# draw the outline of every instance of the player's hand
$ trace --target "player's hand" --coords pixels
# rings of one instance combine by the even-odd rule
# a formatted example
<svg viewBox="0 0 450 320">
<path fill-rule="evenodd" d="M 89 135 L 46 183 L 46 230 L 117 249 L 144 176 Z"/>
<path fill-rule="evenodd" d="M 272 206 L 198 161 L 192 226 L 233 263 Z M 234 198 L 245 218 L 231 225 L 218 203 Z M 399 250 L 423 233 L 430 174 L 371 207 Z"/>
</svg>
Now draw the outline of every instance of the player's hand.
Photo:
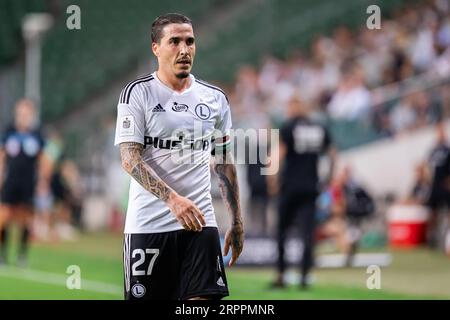
<svg viewBox="0 0 450 320">
<path fill-rule="evenodd" d="M 236 262 L 241 253 L 243 249 L 244 238 L 243 225 L 241 221 L 237 223 L 233 224 L 231 228 L 227 230 L 225 235 L 224 246 L 224 256 L 228 255 L 229 250 L 231 246 L 232 252 L 232 256 L 229 262 L 230 267 Z"/>
<path fill-rule="evenodd" d="M 203 215 L 196 205 L 192 201 L 185 197 L 179 195 L 174 192 L 170 196 L 166 203 L 171 211 L 175 216 L 177 220 L 186 230 L 193 231 L 201 231 L 202 227 L 206 225 L 206 223 Z"/>
</svg>

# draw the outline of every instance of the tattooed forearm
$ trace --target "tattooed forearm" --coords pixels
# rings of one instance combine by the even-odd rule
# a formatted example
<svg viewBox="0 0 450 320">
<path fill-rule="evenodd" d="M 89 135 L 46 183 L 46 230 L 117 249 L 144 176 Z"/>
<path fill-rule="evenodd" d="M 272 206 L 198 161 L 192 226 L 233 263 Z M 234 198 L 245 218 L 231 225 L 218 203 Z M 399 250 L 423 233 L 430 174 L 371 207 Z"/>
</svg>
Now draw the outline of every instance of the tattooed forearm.
<svg viewBox="0 0 450 320">
<path fill-rule="evenodd" d="M 241 214 L 240 210 L 239 191 L 237 180 L 236 170 L 235 166 L 232 161 L 230 153 L 225 153 L 225 155 L 221 155 L 221 157 L 225 157 L 225 159 L 221 159 L 216 163 L 214 163 L 213 168 L 219 179 L 219 186 L 221 191 L 222 197 L 224 200 L 231 216 L 232 222 L 233 225 L 242 224 Z"/>
<path fill-rule="evenodd" d="M 128 142 L 126 143 L 121 143 L 120 148 L 121 160 L 123 168 L 141 185 L 147 190 L 163 201 L 167 201 L 172 191 L 165 182 L 161 180 L 151 167 L 142 160 L 143 145 L 139 143 Z"/>
</svg>

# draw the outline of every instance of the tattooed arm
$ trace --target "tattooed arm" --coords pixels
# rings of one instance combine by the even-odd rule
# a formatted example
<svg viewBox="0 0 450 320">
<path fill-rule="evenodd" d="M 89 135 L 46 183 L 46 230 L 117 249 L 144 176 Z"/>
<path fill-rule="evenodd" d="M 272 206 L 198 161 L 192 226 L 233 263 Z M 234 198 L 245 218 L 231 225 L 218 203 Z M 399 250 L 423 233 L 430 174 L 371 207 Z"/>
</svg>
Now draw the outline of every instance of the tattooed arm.
<svg viewBox="0 0 450 320">
<path fill-rule="evenodd" d="M 236 261 L 243 250 L 244 234 L 243 226 L 240 207 L 239 194 L 239 189 L 238 185 L 235 164 L 234 166 L 232 155 L 227 151 L 221 154 L 217 153 L 216 154 L 212 164 L 213 168 L 219 179 L 219 184 L 222 196 L 223 199 L 227 207 L 231 220 L 231 226 L 227 231 L 225 236 L 224 255 L 227 255 L 231 245 L 232 251 L 232 257 L 228 266 L 232 266 Z"/>
<path fill-rule="evenodd" d="M 168 186 L 142 158 L 143 148 L 143 144 L 132 142 L 120 143 L 120 150 L 122 166 L 138 183 L 148 191 L 160 199 L 165 202 L 180 224 L 187 230 L 200 231 L 205 224 L 203 215 L 194 203 L 186 197 L 181 196 Z"/>
</svg>

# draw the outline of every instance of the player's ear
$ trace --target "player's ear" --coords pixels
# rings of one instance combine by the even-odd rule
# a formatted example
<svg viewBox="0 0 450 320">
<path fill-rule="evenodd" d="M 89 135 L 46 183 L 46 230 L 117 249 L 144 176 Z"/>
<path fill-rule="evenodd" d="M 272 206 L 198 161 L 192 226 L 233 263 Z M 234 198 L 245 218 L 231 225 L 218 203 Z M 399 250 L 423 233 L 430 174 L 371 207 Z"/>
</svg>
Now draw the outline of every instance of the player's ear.
<svg viewBox="0 0 450 320">
<path fill-rule="evenodd" d="M 159 47 L 158 43 L 154 42 L 152 42 L 152 50 L 153 54 L 157 57 L 159 56 Z"/>
</svg>

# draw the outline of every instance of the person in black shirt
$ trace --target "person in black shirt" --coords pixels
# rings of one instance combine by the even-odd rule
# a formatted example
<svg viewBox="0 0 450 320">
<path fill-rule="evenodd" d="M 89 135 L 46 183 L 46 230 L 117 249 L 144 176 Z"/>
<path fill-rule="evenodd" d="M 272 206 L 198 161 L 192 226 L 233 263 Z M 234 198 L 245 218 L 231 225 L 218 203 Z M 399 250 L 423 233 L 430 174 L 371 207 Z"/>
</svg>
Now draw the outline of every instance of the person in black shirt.
<svg viewBox="0 0 450 320">
<path fill-rule="evenodd" d="M 33 103 L 29 100 L 24 99 L 17 102 L 15 109 L 15 121 L 3 134 L 0 141 L 0 187 L 1 195 L 0 218 L 1 241 L 0 252 L 0 262 L 5 263 L 7 256 L 6 252 L 8 224 L 11 220 L 15 220 L 22 229 L 21 242 L 18 263 L 23 265 L 25 262 L 26 254 L 30 232 L 30 227 L 32 220 L 34 193 L 38 182 L 42 184 L 48 183 L 47 175 L 39 169 L 43 155 L 42 151 L 44 144 L 43 138 L 39 130 L 34 128 L 35 118 L 35 108 Z"/>
<path fill-rule="evenodd" d="M 299 97 L 295 96 L 288 103 L 288 119 L 281 128 L 280 135 L 280 160 L 284 158 L 280 179 L 279 198 L 278 245 L 278 261 L 277 265 L 278 275 L 272 286 L 277 287 L 284 287 L 283 275 L 286 268 L 284 253 L 287 230 L 298 221 L 298 227 L 300 228 L 303 245 L 303 253 L 301 263 L 301 287 L 305 289 L 308 285 L 308 276 L 313 264 L 313 257 L 315 222 L 316 200 L 320 190 L 320 185 L 318 169 L 319 158 L 324 152 L 329 152 L 330 158 L 330 164 L 329 177 L 331 177 L 334 160 L 334 149 L 331 145 L 330 136 L 325 128 L 309 119 L 307 107 Z"/>
<path fill-rule="evenodd" d="M 429 245 L 433 247 L 437 246 L 437 232 L 436 234 L 437 215 L 440 209 L 444 208 L 447 213 L 450 206 L 450 148 L 447 142 L 445 129 L 443 122 L 436 125 L 437 143 L 431 152 L 428 161 L 429 166 L 432 177 L 429 197 L 426 205 L 431 209 L 432 213 L 429 223 Z"/>
</svg>

